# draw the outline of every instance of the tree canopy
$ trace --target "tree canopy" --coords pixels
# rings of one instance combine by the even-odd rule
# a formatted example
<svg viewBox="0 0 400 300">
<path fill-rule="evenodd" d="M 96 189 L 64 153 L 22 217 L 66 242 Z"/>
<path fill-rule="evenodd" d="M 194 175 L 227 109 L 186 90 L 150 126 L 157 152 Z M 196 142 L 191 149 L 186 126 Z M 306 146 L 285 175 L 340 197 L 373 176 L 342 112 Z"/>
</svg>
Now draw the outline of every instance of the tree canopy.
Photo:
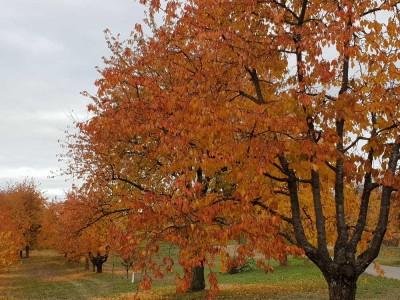
<svg viewBox="0 0 400 300">
<path fill-rule="evenodd" d="M 151 267 L 160 277 L 163 271 L 150 258 L 157 250 L 157 241 L 169 241 L 181 248 L 181 264 L 190 269 L 208 262 L 207 253 L 214 255 L 231 239 L 246 239 L 240 250 L 243 255 L 258 251 L 269 257 L 281 259 L 287 253 L 303 253 L 319 267 L 328 283 L 330 299 L 355 299 L 357 278 L 376 257 L 388 227 L 390 208 L 398 204 L 399 116 L 399 15 L 397 1 L 252 1 L 192 1 L 167 1 L 164 7 L 157 1 L 140 1 L 149 6 L 150 15 L 148 23 L 153 30 L 152 37 L 146 37 L 138 24 L 128 42 L 109 36 L 107 41 L 112 52 L 96 83 L 98 90 L 87 109 L 93 114 L 89 120 L 77 123 L 78 133 L 71 134 L 69 142 L 70 172 L 79 175 L 85 182 L 80 191 L 96 211 L 91 220 L 110 218 L 124 243 L 121 250 L 128 254 L 144 244 L 148 246 L 141 254 L 143 266 Z M 157 26 L 153 16 L 162 9 L 165 15 L 163 23 Z M 150 285 L 150 278 L 142 286 Z"/>
</svg>

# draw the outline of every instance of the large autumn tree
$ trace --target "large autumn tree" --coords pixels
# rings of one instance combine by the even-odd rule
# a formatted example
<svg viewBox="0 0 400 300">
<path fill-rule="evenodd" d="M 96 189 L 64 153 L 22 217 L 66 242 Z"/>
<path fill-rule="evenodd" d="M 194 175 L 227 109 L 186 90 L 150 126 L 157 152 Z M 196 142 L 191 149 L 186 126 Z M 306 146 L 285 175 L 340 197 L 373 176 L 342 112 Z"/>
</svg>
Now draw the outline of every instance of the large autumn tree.
<svg viewBox="0 0 400 300">
<path fill-rule="evenodd" d="M 154 36 L 145 39 L 138 26 L 131 40 L 124 44 L 113 38 L 108 41 L 114 55 L 106 60 L 101 79 L 97 80 L 98 91 L 89 107 L 94 118 L 78 124 L 79 133 L 70 137 L 70 154 L 72 160 L 69 171 L 80 173 L 90 192 L 103 193 L 100 212 L 106 215 L 122 212 L 131 216 L 132 225 L 159 237 L 173 229 L 183 234 L 161 237 L 184 246 L 186 232 L 196 235 L 196 228 L 202 228 L 204 245 L 241 235 L 247 238 L 247 251 L 255 249 L 273 258 L 290 249 L 286 242 L 300 248 L 320 269 L 328 283 L 330 299 L 355 299 L 357 279 L 377 256 L 388 226 L 390 207 L 397 201 L 399 146 L 399 39 L 397 33 L 399 18 L 397 1 L 198 1 L 166 1 L 164 24 L 158 27 L 152 18 L 161 8 L 159 1 L 148 1 Z M 198 249 L 211 250 L 196 240 Z"/>
</svg>

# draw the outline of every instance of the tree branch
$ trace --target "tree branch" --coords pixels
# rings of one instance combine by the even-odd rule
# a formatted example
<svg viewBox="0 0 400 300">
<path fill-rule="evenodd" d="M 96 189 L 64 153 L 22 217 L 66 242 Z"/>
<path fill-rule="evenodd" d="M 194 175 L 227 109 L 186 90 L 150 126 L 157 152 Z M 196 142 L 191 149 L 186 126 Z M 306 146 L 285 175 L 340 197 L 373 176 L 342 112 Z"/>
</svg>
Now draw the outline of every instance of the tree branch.
<svg viewBox="0 0 400 300">
<path fill-rule="evenodd" d="M 274 176 L 267 172 L 264 172 L 263 175 L 265 175 L 267 177 L 279 182 L 289 182 L 289 178 L 281 178 Z"/>
<path fill-rule="evenodd" d="M 246 71 L 250 74 L 251 78 L 251 80 L 255 88 L 257 96 L 258 104 L 266 104 L 266 102 L 264 99 L 262 92 L 258 75 L 256 69 L 251 69 L 247 67 L 246 66 Z"/>
<path fill-rule="evenodd" d="M 130 211 L 130 209 L 117 209 L 119 210 L 115 210 L 106 212 L 102 211 L 102 215 L 99 216 L 92 220 L 83 227 L 76 231 L 76 235 L 79 236 L 83 231 L 99 221 L 104 218 L 111 215 L 121 213 L 125 213 Z"/>
<path fill-rule="evenodd" d="M 294 224 L 292 219 L 285 216 L 279 213 L 274 210 L 271 209 L 266 205 L 262 202 L 261 202 L 259 198 L 254 200 L 251 203 L 254 205 L 258 206 L 262 208 L 273 215 L 280 217 L 284 221 L 293 225 Z"/>
<path fill-rule="evenodd" d="M 315 247 L 310 244 L 307 239 L 302 222 L 299 203 L 298 193 L 297 186 L 297 182 L 294 170 L 290 169 L 289 163 L 283 155 L 279 155 L 278 157 L 283 170 L 290 175 L 289 179 L 287 182 L 287 187 L 289 192 L 291 208 L 293 225 L 294 230 L 297 243 L 303 248 L 310 257 L 315 257 L 316 251 Z"/>
<path fill-rule="evenodd" d="M 337 134 L 339 139 L 336 147 L 338 152 L 338 156 L 336 160 L 335 183 L 335 195 L 336 217 L 337 222 L 336 227 L 338 236 L 335 245 L 335 251 L 334 258 L 336 262 L 340 263 L 344 263 L 346 259 L 345 252 L 345 248 L 347 244 L 348 238 L 348 234 L 345 216 L 344 197 L 344 161 L 343 156 L 344 122 L 343 118 L 336 120 L 336 128 Z"/>
<path fill-rule="evenodd" d="M 321 198 L 320 183 L 320 179 L 319 174 L 316 170 L 311 170 L 312 186 L 312 190 L 314 206 L 314 211 L 316 219 L 316 224 L 318 244 L 318 250 L 325 258 L 329 258 L 329 254 L 327 249 L 326 230 L 325 220 L 323 212 L 323 208 Z"/>
<path fill-rule="evenodd" d="M 369 140 L 371 139 L 366 137 L 360 136 L 358 136 L 355 140 L 342 150 L 344 151 L 342 152 L 346 152 L 353 147 L 359 142 L 357 141 L 364 140 Z"/>
<path fill-rule="evenodd" d="M 259 104 L 263 104 L 263 103 L 259 101 L 256 97 L 250 95 L 240 90 L 239 92 L 239 96 L 243 96 L 243 97 L 247 98 L 255 103 L 261 105 Z M 234 99 L 233 97 L 232 101 Z"/>
<path fill-rule="evenodd" d="M 378 222 L 374 231 L 374 235 L 368 249 L 358 256 L 356 261 L 356 265 L 358 269 L 357 272 L 363 272 L 372 261 L 378 256 L 380 249 L 381 244 L 387 229 L 387 225 L 389 216 L 390 206 L 390 201 L 391 195 L 394 190 L 392 186 L 385 185 L 382 189 L 381 199 L 381 203 Z M 392 146 L 387 170 L 390 174 L 394 175 L 396 172 L 399 159 L 400 143 L 399 138 Z"/>
</svg>

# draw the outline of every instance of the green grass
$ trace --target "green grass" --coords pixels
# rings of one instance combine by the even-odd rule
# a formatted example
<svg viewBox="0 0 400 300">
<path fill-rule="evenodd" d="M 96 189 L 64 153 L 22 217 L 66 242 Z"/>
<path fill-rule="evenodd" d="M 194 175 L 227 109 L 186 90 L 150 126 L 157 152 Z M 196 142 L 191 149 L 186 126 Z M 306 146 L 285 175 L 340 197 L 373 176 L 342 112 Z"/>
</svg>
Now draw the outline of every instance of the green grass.
<svg viewBox="0 0 400 300">
<path fill-rule="evenodd" d="M 377 262 L 383 265 L 395 266 L 399 266 L 400 268 L 400 248 L 394 247 L 383 247 L 381 250 L 379 257 L 376 260 Z"/>
<path fill-rule="evenodd" d="M 221 290 L 215 299 L 320 299 L 328 299 L 326 282 L 318 269 L 306 259 L 300 259 L 290 258 L 287 266 L 283 267 L 279 267 L 275 261 L 271 264 L 276 266 L 273 273 L 266 273 L 262 270 L 258 269 L 248 272 L 231 275 L 229 274 L 218 274 L 218 280 L 220 284 Z M 357 299 L 379 299 L 400 300 L 400 282 L 396 280 L 392 280 L 374 277 L 367 275 L 362 275 L 358 282 Z M 206 292 L 202 292 L 185 294 L 175 294 L 173 289 L 164 290 L 156 286 L 154 289 L 160 299 L 174 299 L 178 300 L 203 299 L 206 297 Z"/>
<path fill-rule="evenodd" d="M 89 299 L 95 297 L 105 297 L 133 291 L 135 286 L 128 284 L 128 280 L 124 280 L 119 276 L 111 277 L 109 272 L 102 274 L 96 274 L 89 271 L 84 271 L 82 266 L 67 264 L 61 256 L 52 251 L 33 251 L 30 259 L 21 259 L 21 264 L 4 274 L 0 274 L 0 299 L 75 299 Z"/>
<path fill-rule="evenodd" d="M 0 299 L 41 299 L 45 300 L 56 299 L 131 299 L 137 287 L 125 278 L 125 274 L 118 258 L 110 258 L 104 267 L 104 273 L 100 274 L 84 271 L 82 265 L 65 264 L 63 257 L 52 251 L 33 251 L 31 258 L 22 260 L 21 264 L 4 274 L 0 274 Z M 275 261 L 270 262 L 275 266 L 275 270 L 266 274 L 263 270 L 257 269 L 247 272 L 232 275 L 228 274 L 217 274 L 220 285 L 220 292 L 215 299 L 327 299 L 327 286 L 319 270 L 306 259 L 289 258 L 288 265 L 281 268 Z M 386 279 L 363 275 L 358 282 L 358 299 L 385 299 L 394 300 L 400 298 L 400 281 Z M 152 291 L 142 294 L 144 299 L 165 299 L 188 300 L 202 299 L 206 298 L 206 292 L 180 294 L 176 294 L 172 279 L 172 275 L 165 280 L 156 280 Z M 114 262 L 114 271 L 112 274 L 112 266 Z M 217 266 L 214 271 L 219 271 Z"/>
</svg>

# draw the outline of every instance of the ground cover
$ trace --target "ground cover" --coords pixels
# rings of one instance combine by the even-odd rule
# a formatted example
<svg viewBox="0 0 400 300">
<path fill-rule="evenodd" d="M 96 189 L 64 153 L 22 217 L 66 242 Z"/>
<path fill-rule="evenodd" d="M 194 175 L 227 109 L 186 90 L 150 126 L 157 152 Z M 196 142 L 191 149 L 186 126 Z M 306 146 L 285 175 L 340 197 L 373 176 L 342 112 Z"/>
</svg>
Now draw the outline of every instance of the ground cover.
<svg viewBox="0 0 400 300">
<path fill-rule="evenodd" d="M 132 285 L 127 284 L 127 280 L 123 280 L 119 277 L 111 277 L 109 273 L 100 274 L 84 271 L 82 266 L 70 263 L 66 263 L 62 256 L 53 251 L 45 250 L 47 251 L 33 251 L 29 259 L 22 259 L 19 265 L 11 268 L 7 273 L 0 274 L 0 299 L 33 299 L 37 300 L 41 299 L 52 300 L 72 299 L 77 300 L 116 295 L 125 292 L 132 291 Z"/>
<path fill-rule="evenodd" d="M 100 274 L 84 271 L 83 266 L 64 262 L 64 258 L 53 251 L 33 251 L 30 259 L 23 259 L 18 266 L 11 268 L 9 272 L 0 275 L 0 299 L 41 299 L 45 300 L 66 299 L 104 299 L 114 300 L 131 299 L 137 287 L 126 278 L 119 259 L 111 257 L 104 267 L 104 273 Z M 221 289 L 216 299 L 328 299 L 326 284 L 318 269 L 306 259 L 289 258 L 288 266 L 281 267 L 274 261 L 270 262 L 275 268 L 274 272 L 266 274 L 263 270 L 257 269 L 247 272 L 233 275 L 227 274 L 217 274 Z M 358 293 L 358 299 L 387 299 L 392 300 L 399 299 L 400 285 L 399 281 L 363 275 L 359 280 Z M 205 299 L 206 292 L 183 294 L 175 294 L 175 290 L 171 276 L 164 281 L 158 280 L 154 282 L 154 288 L 149 292 L 142 294 L 144 299 L 163 299 L 186 300 Z"/>
<path fill-rule="evenodd" d="M 393 247 L 383 247 L 380 255 L 376 260 L 379 264 L 391 266 L 399 266 L 400 268 L 400 248 L 391 246 Z"/>
</svg>

